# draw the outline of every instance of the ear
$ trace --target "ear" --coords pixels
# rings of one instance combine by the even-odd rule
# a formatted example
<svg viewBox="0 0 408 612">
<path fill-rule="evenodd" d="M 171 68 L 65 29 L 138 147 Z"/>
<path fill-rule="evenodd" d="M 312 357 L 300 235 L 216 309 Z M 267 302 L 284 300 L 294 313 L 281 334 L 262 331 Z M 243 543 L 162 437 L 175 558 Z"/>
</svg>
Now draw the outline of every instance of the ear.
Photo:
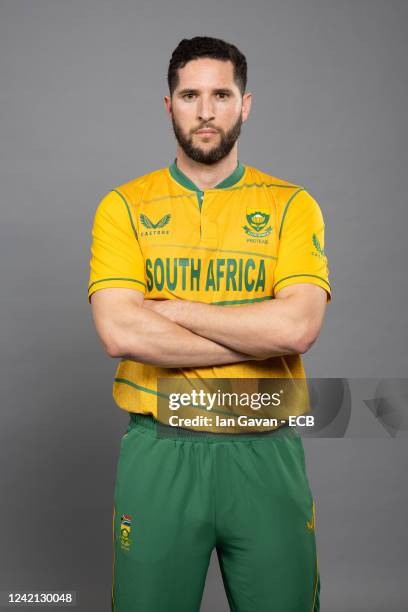
<svg viewBox="0 0 408 612">
<path fill-rule="evenodd" d="M 244 123 L 247 119 L 249 115 L 251 107 L 252 101 L 252 93 L 250 92 L 245 92 L 243 96 L 242 105 L 242 119 Z"/>
<path fill-rule="evenodd" d="M 164 98 L 164 102 L 167 114 L 170 115 L 171 115 L 171 97 L 167 95 L 165 95 Z"/>
</svg>

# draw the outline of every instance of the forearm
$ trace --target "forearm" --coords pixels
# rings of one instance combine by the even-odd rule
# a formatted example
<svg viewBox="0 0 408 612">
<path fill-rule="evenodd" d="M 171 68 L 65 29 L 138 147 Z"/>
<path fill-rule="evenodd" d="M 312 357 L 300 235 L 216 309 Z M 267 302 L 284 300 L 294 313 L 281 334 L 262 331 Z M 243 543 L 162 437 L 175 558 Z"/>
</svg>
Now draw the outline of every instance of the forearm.
<svg viewBox="0 0 408 612">
<path fill-rule="evenodd" d="M 182 367 L 205 367 L 247 361 L 255 358 L 209 339 L 205 338 L 181 326 L 161 315 L 145 308 L 134 307 L 128 309 L 126 313 L 121 313 L 120 321 L 116 322 L 114 332 L 116 349 L 111 356 L 133 359 L 142 363 L 171 368 Z"/>
<path fill-rule="evenodd" d="M 302 324 L 294 308 L 290 305 L 288 300 L 276 299 L 271 301 L 241 306 L 219 306 L 190 301 L 178 302 L 177 307 L 171 315 L 173 321 L 200 336 L 229 347 L 235 351 L 247 353 L 257 358 L 264 358 L 301 352 Z"/>
</svg>

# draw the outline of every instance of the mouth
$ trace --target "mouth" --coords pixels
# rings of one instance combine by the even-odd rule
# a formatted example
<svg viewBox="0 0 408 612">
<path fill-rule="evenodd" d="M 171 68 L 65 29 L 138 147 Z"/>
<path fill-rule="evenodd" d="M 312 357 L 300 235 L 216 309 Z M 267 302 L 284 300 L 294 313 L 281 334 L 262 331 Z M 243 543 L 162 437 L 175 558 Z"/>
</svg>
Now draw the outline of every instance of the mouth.
<svg viewBox="0 0 408 612">
<path fill-rule="evenodd" d="M 216 130 L 209 128 L 205 128 L 203 129 L 197 130 L 196 133 L 199 134 L 205 135 L 216 134 L 217 132 Z"/>
</svg>

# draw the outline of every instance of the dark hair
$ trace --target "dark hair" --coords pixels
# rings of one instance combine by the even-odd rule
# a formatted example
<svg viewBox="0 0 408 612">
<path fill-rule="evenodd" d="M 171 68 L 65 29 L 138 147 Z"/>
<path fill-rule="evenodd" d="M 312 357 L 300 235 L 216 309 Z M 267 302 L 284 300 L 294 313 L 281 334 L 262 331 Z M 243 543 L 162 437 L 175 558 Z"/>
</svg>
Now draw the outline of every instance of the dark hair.
<svg viewBox="0 0 408 612">
<path fill-rule="evenodd" d="M 170 95 L 172 95 L 179 82 L 178 69 L 184 67 L 186 63 L 194 59 L 201 58 L 211 58 L 225 61 L 229 60 L 233 63 L 234 69 L 234 80 L 243 95 L 247 82 L 247 62 L 245 56 L 239 51 L 237 47 L 220 39 L 210 37 L 198 36 L 191 39 L 182 39 L 172 54 L 169 65 L 167 77 Z"/>
</svg>

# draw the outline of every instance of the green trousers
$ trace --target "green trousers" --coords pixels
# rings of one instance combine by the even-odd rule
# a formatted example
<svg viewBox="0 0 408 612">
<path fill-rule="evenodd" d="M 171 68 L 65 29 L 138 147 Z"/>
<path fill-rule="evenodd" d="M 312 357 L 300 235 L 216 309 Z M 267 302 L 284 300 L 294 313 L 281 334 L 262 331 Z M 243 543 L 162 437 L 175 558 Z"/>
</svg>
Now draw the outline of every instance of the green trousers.
<svg viewBox="0 0 408 612">
<path fill-rule="evenodd" d="M 160 425 L 150 416 L 131 413 L 128 428 L 121 441 L 114 494 L 112 612 L 199 612 L 212 549 L 216 548 L 228 602 L 232 612 L 319 612 L 320 580 L 315 535 L 315 507 L 306 472 L 302 440 L 296 429 L 288 427 L 270 432 L 227 435 L 188 431 Z"/>
</svg>

